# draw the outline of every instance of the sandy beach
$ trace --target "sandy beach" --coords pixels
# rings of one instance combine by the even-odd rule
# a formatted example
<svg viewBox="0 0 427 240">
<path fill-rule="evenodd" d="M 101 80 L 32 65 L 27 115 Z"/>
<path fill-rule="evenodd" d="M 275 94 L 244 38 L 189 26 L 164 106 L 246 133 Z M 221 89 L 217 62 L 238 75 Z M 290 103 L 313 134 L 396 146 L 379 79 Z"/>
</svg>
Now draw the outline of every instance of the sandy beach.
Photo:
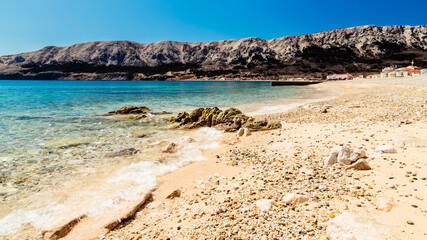
<svg viewBox="0 0 427 240">
<path fill-rule="evenodd" d="M 160 178 L 158 188 L 153 192 L 154 200 L 136 214 L 136 218 L 119 226 L 99 239 L 328 239 L 353 239 L 426 239 L 427 230 L 426 178 L 427 100 L 427 77 L 419 77 L 392 79 L 370 79 L 347 81 L 327 82 L 318 86 L 333 89 L 344 94 L 333 100 L 305 105 L 284 113 L 262 116 L 266 118 L 281 119 L 283 127 L 279 130 L 257 132 L 238 138 L 233 134 L 225 134 L 222 140 L 221 148 L 204 153 L 207 161 L 193 163 Z M 332 148 L 346 146 L 356 149 L 361 148 L 366 151 L 366 161 L 372 170 L 353 170 L 339 164 L 327 166 L 324 163 Z M 291 193 L 299 194 L 302 203 L 289 203 L 284 196 Z M 396 153 L 375 151 L 381 145 L 394 146 Z M 175 190 L 181 190 L 180 196 L 170 199 L 165 198 Z M 328 112 L 322 113 L 322 107 L 326 107 Z"/>
</svg>

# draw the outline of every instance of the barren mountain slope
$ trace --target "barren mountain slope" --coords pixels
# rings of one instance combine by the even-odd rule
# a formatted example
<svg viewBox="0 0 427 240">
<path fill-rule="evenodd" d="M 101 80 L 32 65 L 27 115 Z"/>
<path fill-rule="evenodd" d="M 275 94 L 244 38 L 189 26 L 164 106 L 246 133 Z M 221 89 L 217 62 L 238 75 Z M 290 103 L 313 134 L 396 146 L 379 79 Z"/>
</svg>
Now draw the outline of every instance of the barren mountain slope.
<svg viewBox="0 0 427 240">
<path fill-rule="evenodd" d="M 241 70 L 258 72 L 271 76 L 286 74 L 345 72 L 370 71 L 379 71 L 382 67 L 392 64 L 406 64 L 413 60 L 419 65 L 427 67 L 427 26 L 389 26 L 381 27 L 369 25 L 296 36 L 291 36 L 269 40 L 253 38 L 195 43 L 164 41 L 148 44 L 144 44 L 127 41 L 112 41 L 83 43 L 65 47 L 46 47 L 38 51 L 0 57 L 0 79 L 138 79 L 171 78 L 178 71 L 191 70 L 192 75 L 212 75 L 225 72 L 236 72 Z"/>
</svg>

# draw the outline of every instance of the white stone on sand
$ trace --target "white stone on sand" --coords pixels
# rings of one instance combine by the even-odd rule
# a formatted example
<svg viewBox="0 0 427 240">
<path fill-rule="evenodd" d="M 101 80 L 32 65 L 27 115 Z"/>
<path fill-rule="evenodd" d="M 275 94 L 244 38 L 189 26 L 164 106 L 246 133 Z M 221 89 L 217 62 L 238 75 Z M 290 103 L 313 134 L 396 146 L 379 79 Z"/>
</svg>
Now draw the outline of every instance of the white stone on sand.
<svg viewBox="0 0 427 240">
<path fill-rule="evenodd" d="M 358 160 L 349 166 L 348 165 L 347 169 L 364 170 L 370 170 L 372 169 L 369 165 L 365 159 L 360 159 Z"/>
<path fill-rule="evenodd" d="M 282 199 L 283 202 L 287 204 L 297 204 L 305 202 L 309 200 L 310 199 L 306 196 L 298 194 L 292 193 L 288 194 L 286 194 Z"/>
<path fill-rule="evenodd" d="M 366 157 L 366 153 L 365 150 L 361 149 L 356 149 L 350 148 L 346 146 L 340 146 L 340 147 L 333 148 L 328 157 L 325 161 L 325 165 L 332 165 L 336 163 L 341 163 L 345 165 L 349 165 L 355 162 L 359 159 Z"/>
<path fill-rule="evenodd" d="M 381 153 L 397 153 L 397 152 L 394 146 L 382 145 L 380 146 L 379 146 L 374 150 Z"/>
<path fill-rule="evenodd" d="M 379 222 L 374 218 L 351 213 L 343 213 L 328 222 L 327 233 L 328 238 L 332 240 L 373 240 L 394 239 L 387 226 Z"/>
<path fill-rule="evenodd" d="M 427 145 L 427 140 L 421 139 L 410 135 L 404 134 L 400 134 L 402 135 L 394 135 L 393 138 L 393 142 L 399 147 L 426 147 Z"/>
<path fill-rule="evenodd" d="M 377 205 L 377 209 L 381 211 L 387 212 L 391 211 L 391 210 L 395 204 L 394 199 L 389 197 L 381 197 L 383 198 L 379 198 L 376 205 Z"/>
<path fill-rule="evenodd" d="M 262 211 L 269 211 L 272 207 L 273 206 L 275 205 L 275 201 L 271 199 L 262 199 L 255 202 L 256 207 Z"/>
</svg>

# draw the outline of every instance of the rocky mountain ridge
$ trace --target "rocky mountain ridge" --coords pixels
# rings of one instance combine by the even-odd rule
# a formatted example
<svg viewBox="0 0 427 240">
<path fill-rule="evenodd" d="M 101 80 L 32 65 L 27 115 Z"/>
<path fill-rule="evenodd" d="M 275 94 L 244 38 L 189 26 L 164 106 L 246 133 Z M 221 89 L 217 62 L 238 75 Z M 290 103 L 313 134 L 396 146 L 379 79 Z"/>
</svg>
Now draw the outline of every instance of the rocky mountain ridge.
<svg viewBox="0 0 427 240">
<path fill-rule="evenodd" d="M 216 74 L 243 71 L 251 71 L 261 73 L 267 76 L 287 75 L 313 73 L 325 74 L 333 72 L 355 72 L 376 71 L 390 64 L 407 64 L 413 59 L 417 64 L 427 68 L 427 25 L 415 26 L 387 26 L 383 27 L 368 25 L 295 36 L 291 36 L 267 40 L 252 38 L 195 43 L 164 41 L 149 44 L 145 44 L 128 41 L 113 41 L 91 42 L 62 47 L 49 46 L 38 51 L 0 57 L 0 79 L 164 79 L 182 77 L 211 76 Z"/>
</svg>

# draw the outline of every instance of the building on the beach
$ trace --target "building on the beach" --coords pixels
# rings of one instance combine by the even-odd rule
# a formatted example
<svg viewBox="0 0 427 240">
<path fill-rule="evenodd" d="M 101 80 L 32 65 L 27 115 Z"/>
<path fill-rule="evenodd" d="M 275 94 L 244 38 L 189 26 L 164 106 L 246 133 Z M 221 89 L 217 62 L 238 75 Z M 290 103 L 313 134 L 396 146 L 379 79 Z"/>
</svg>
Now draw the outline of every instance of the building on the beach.
<svg viewBox="0 0 427 240">
<path fill-rule="evenodd" d="M 352 75 L 347 73 L 348 74 L 332 74 L 327 76 L 327 80 L 347 80 L 353 77 Z"/>
<path fill-rule="evenodd" d="M 382 78 L 391 77 L 406 77 L 416 75 L 420 75 L 421 73 L 421 68 L 416 66 L 414 66 L 414 62 L 412 61 L 411 65 L 406 67 L 401 68 L 397 68 L 397 66 L 392 66 L 384 68 L 380 74 L 380 75 Z"/>
<path fill-rule="evenodd" d="M 388 73 L 388 77 L 396 77 L 396 71 L 393 71 Z"/>
<path fill-rule="evenodd" d="M 374 79 L 375 77 L 375 79 L 380 77 L 380 74 L 372 74 L 374 75 L 368 75 L 366 78 L 370 79 Z"/>
</svg>

